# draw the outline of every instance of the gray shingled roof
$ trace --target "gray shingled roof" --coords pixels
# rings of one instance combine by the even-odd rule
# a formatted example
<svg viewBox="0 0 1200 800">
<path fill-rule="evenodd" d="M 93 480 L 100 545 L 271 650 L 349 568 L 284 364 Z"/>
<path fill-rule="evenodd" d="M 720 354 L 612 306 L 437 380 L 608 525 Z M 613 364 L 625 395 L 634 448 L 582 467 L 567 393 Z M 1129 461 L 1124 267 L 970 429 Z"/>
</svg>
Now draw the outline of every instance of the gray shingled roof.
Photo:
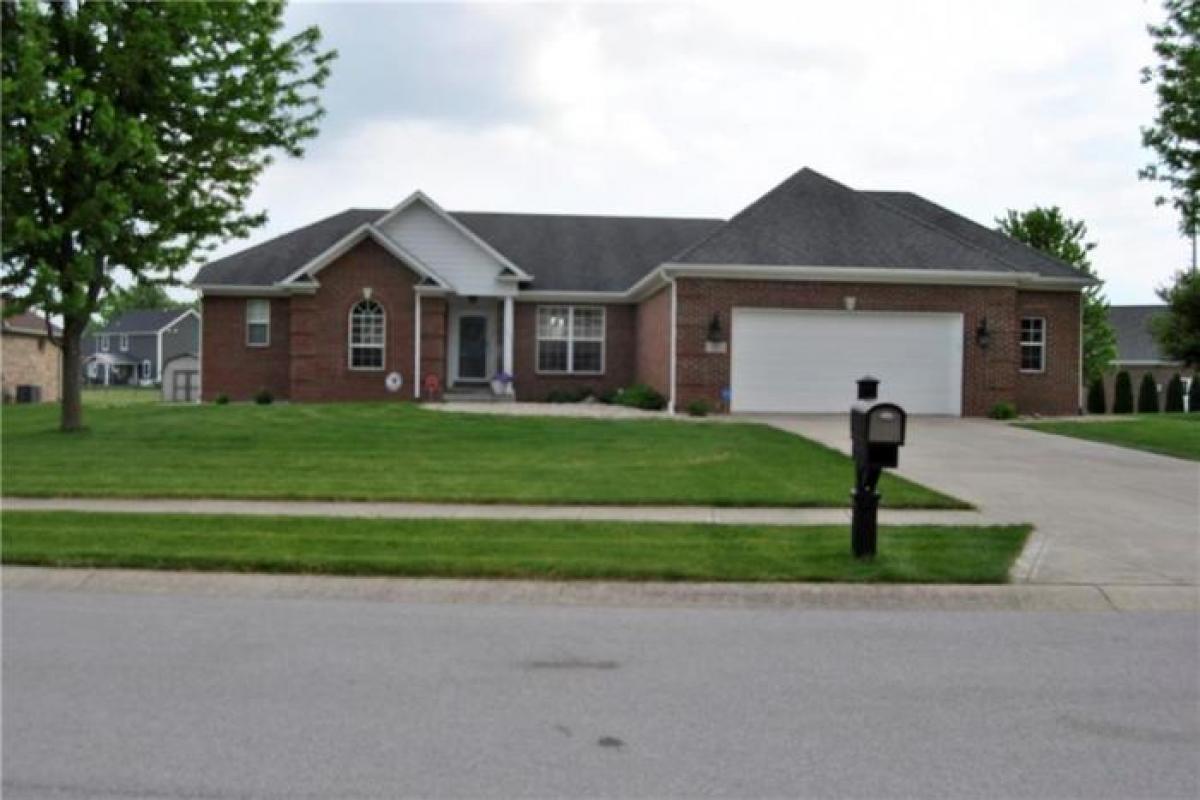
<svg viewBox="0 0 1200 800">
<path fill-rule="evenodd" d="M 159 310 L 155 309 L 139 309 L 127 311 L 107 326 L 88 333 L 121 333 L 154 332 L 159 330 L 184 313 L 186 309 Z"/>
<path fill-rule="evenodd" d="M 913 194 L 902 192 L 863 192 L 853 190 L 805 167 L 727 222 L 716 219 L 552 215 L 470 212 L 449 213 L 519 267 L 535 277 L 530 289 L 568 291 L 624 291 L 662 262 L 940 269 L 998 272 L 1030 272 L 1053 277 L 1084 277 L 1077 270 Z M 386 213 L 386 209 L 350 209 L 203 266 L 194 282 L 201 285 L 268 286 L 281 280 L 363 224 L 375 221 Z"/>
<path fill-rule="evenodd" d="M 3 318 L 2 323 L 3 331 L 8 332 L 42 336 L 48 336 L 46 319 L 36 313 L 25 311 L 27 312 L 19 312 Z M 61 332 L 58 326 L 51 324 L 53 335 L 58 336 Z"/>
<path fill-rule="evenodd" d="M 1017 268 L 1047 276 L 1074 278 L 1082 276 L 1078 269 L 1002 233 L 984 226 L 911 192 L 881 191 L 864 191 L 863 194 L 894 207 L 910 215 L 944 230 L 954 236 L 990 252 Z"/>
<path fill-rule="evenodd" d="M 1164 312 L 1166 307 L 1162 305 L 1132 305 L 1128 306 L 1111 306 L 1109 310 L 1109 319 L 1115 331 L 1117 340 L 1117 361 L 1166 362 L 1170 361 L 1160 350 L 1150 330 L 1150 320 L 1157 314 Z"/>
<path fill-rule="evenodd" d="M 448 212 L 535 279 L 529 288 L 540 290 L 623 291 L 671 255 L 723 223 L 718 219 L 617 217 L 467 212 Z M 384 209 L 351 209 L 203 266 L 194 281 L 199 284 L 270 285 L 284 278 L 363 224 L 376 221 L 388 211 Z"/>
<path fill-rule="evenodd" d="M 452 212 L 453 216 L 511 261 L 536 278 L 529 288 L 537 290 L 624 291 L 672 255 L 722 224 L 719 219 L 618 217 Z"/>
<path fill-rule="evenodd" d="M 1035 257 L 974 230 L 982 227 L 911 194 L 855 191 L 806 167 L 781 183 L 704 240 L 673 258 L 675 262 L 703 264 L 743 264 L 924 269 L 950 269 L 993 272 L 1032 272 L 1059 277 L 1084 277 L 1073 268 L 1046 257 Z M 1020 251 L 1020 260 L 1010 259 L 1012 249 Z"/>
</svg>

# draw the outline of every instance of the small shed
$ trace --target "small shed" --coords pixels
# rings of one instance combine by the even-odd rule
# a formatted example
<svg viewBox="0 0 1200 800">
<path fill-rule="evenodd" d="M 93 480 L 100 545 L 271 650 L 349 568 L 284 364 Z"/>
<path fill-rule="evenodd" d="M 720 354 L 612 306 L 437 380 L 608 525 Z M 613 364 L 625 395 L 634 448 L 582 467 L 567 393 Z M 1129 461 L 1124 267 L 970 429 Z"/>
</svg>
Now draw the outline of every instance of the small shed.
<svg viewBox="0 0 1200 800">
<path fill-rule="evenodd" d="M 164 363 L 162 375 L 162 399 L 167 402 L 200 402 L 200 361 L 196 354 L 184 353 L 175 356 Z"/>
</svg>

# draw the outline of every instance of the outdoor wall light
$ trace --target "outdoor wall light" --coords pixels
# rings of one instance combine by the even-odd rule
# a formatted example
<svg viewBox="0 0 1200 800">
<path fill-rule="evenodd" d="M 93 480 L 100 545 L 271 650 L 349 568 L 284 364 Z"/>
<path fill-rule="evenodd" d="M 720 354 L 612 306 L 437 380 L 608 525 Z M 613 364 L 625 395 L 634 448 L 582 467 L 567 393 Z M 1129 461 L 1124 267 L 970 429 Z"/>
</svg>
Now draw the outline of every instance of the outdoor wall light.
<svg viewBox="0 0 1200 800">
<path fill-rule="evenodd" d="M 707 331 L 707 341 L 712 342 L 721 342 L 725 340 L 720 321 L 719 314 L 714 313 L 709 323 Z"/>
<path fill-rule="evenodd" d="M 371 297 L 374 290 L 370 287 L 364 287 L 362 291 L 364 299 L 370 300 Z"/>
<path fill-rule="evenodd" d="M 855 310 L 856 306 L 856 302 L 857 298 L 854 296 L 845 296 L 843 299 L 845 310 L 850 311 Z"/>
<path fill-rule="evenodd" d="M 991 336 L 986 317 L 984 317 L 976 328 L 975 335 L 976 342 L 981 349 L 987 350 L 991 341 Z"/>
</svg>

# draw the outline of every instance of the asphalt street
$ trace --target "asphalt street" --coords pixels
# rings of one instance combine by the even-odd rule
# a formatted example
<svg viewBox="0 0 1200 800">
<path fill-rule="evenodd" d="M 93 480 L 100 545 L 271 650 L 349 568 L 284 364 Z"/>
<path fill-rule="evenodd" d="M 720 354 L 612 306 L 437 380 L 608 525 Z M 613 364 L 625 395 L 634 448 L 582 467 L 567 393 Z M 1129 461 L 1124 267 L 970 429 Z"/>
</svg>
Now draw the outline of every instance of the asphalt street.
<svg viewBox="0 0 1200 800">
<path fill-rule="evenodd" d="M 420 604 L 329 599 L 281 599 L 6 589 L 3 598 L 3 786 L 5 798 L 289 798 L 437 796 L 1008 797 L 1196 797 L 1200 791 L 1200 629 L 1193 614 L 753 610 Z"/>
</svg>

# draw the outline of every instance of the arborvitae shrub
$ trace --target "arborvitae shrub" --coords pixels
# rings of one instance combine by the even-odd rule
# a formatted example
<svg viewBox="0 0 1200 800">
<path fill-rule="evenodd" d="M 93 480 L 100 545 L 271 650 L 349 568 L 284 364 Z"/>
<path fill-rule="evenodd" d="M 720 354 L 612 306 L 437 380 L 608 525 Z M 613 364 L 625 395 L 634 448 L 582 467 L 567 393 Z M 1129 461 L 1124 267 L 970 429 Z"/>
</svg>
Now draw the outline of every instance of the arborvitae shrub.
<svg viewBox="0 0 1200 800">
<path fill-rule="evenodd" d="M 1134 411 L 1133 399 L 1132 381 L 1128 372 L 1122 370 L 1117 376 L 1115 384 L 1113 407 L 1113 413 L 1118 414 L 1128 414 Z"/>
<path fill-rule="evenodd" d="M 1154 379 L 1150 373 L 1145 373 L 1139 386 L 1137 410 L 1139 414 L 1156 413 L 1160 411 L 1157 385 Z"/>
<path fill-rule="evenodd" d="M 1182 378 L 1177 372 L 1172 377 L 1168 383 L 1165 399 L 1164 411 L 1168 413 L 1182 413 L 1184 410 L 1184 388 Z"/>
<path fill-rule="evenodd" d="M 1096 378 L 1091 384 L 1088 391 L 1087 400 L 1087 411 L 1091 414 L 1103 414 L 1107 412 L 1105 390 L 1102 378 Z"/>
</svg>

